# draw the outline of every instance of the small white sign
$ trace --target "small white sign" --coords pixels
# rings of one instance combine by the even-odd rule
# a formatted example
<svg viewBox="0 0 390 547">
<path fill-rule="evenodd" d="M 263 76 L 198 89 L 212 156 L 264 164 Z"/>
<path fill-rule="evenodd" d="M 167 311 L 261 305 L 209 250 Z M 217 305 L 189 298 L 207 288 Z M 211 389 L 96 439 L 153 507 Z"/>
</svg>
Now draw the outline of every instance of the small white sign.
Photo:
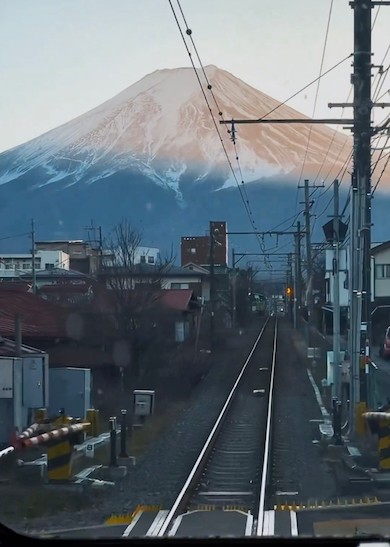
<svg viewBox="0 0 390 547">
<path fill-rule="evenodd" d="M 87 444 L 86 449 L 86 453 L 85 451 L 86 457 L 90 458 L 94 458 L 95 447 L 94 444 L 90 443 L 91 444 Z"/>
</svg>

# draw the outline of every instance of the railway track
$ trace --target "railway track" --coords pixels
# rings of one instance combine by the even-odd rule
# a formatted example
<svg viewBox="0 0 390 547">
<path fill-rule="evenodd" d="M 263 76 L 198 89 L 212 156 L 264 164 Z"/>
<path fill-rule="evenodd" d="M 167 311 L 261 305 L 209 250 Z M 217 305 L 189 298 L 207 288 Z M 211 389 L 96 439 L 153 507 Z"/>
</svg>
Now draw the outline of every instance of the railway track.
<svg viewBox="0 0 390 547">
<path fill-rule="evenodd" d="M 269 460 L 271 445 L 273 394 L 277 345 L 278 323 L 277 318 L 268 318 L 260 332 L 191 471 L 174 504 L 164 517 L 164 521 L 156 536 L 175 535 L 184 515 L 202 511 L 216 511 L 220 514 L 227 511 L 237 511 L 246 515 L 245 535 L 263 535 L 265 523 L 266 494 L 269 474 Z"/>
</svg>

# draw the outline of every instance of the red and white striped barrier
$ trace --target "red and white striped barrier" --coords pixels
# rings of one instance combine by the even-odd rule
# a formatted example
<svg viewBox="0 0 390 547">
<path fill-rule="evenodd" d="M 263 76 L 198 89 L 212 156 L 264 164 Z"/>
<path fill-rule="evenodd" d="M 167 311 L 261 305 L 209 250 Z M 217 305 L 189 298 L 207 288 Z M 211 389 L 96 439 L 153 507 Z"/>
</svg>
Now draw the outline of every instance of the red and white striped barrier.
<svg viewBox="0 0 390 547">
<path fill-rule="evenodd" d="M 383 421 L 388 420 L 390 419 L 390 412 L 381 412 L 369 411 L 371 412 L 367 412 L 363 413 L 363 417 L 370 419 L 370 418 L 375 419 L 379 421 Z"/>
<path fill-rule="evenodd" d="M 53 439 L 59 438 L 75 432 L 81 431 L 85 429 L 91 425 L 90 423 L 83 423 L 81 424 L 76 424 L 61 428 L 26 439 L 21 439 L 21 444 L 23 448 L 39 445 Z"/>
<path fill-rule="evenodd" d="M 42 424 L 34 423 L 20 434 L 19 438 L 29 438 L 40 429 L 42 429 Z"/>
<path fill-rule="evenodd" d="M 14 451 L 15 449 L 15 447 L 14 446 L 10 446 L 4 449 L 0 450 L 0 458 L 1 458 Z"/>
</svg>

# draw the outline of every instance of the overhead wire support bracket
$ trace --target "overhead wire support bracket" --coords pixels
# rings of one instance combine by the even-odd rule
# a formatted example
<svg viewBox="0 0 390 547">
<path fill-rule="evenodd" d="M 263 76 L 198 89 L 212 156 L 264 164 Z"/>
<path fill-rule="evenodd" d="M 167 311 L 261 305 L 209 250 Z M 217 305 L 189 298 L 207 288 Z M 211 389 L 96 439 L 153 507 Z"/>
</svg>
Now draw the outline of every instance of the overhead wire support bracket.
<svg viewBox="0 0 390 547">
<path fill-rule="evenodd" d="M 230 124 L 287 124 L 295 123 L 300 124 L 332 124 L 339 125 L 343 123 L 349 125 L 353 125 L 354 121 L 353 119 L 325 118 L 305 118 L 283 119 L 269 119 L 265 118 L 263 119 L 246 119 L 224 120 L 220 120 L 219 124 L 225 125 Z"/>
</svg>

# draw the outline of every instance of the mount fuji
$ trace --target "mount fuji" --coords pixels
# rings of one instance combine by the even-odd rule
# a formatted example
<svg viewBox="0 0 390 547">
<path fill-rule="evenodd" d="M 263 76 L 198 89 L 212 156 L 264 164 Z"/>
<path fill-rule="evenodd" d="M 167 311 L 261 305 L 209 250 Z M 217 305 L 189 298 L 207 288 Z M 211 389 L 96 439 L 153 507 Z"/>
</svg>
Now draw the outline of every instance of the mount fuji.
<svg viewBox="0 0 390 547">
<path fill-rule="evenodd" d="M 204 235 L 209 220 L 226 220 L 230 229 L 238 231 L 251 229 L 243 202 L 250 205 L 258 230 L 268 230 L 298 211 L 297 187 L 304 161 L 304 177 L 328 184 L 344 170 L 353 143 L 350 137 L 324 125 L 270 124 L 236 125 L 236 147 L 227 132 L 228 126 L 218 124 L 220 120 L 269 118 L 274 119 L 306 118 L 305 116 L 259 91 L 227 72 L 211 65 L 204 68 L 214 95 L 209 90 L 202 71 L 197 73 L 204 84 L 208 105 L 192 68 L 163 69 L 153 72 L 94 109 L 28 142 L 0 154 L 0 230 L 5 234 L 20 233 L 34 217 L 39 239 L 85 238 L 84 228 L 92 219 L 106 232 L 125 216 L 143 233 L 143 244 L 178 249 L 181 235 Z M 386 190 L 390 180 L 390 170 L 386 170 L 381 185 L 383 199 L 374 201 L 373 212 L 375 226 L 382 215 L 387 214 L 389 201 Z M 16 241 L 2 241 L 1 250 L 16 250 Z M 215 127 L 220 131 L 236 180 L 232 172 Z M 209 105 L 214 115 L 215 123 L 209 111 Z M 344 192 L 349 181 L 347 173 Z M 243 246 L 242 237 L 236 244 Z M 377 237 L 390 237 L 378 233 Z"/>
</svg>

